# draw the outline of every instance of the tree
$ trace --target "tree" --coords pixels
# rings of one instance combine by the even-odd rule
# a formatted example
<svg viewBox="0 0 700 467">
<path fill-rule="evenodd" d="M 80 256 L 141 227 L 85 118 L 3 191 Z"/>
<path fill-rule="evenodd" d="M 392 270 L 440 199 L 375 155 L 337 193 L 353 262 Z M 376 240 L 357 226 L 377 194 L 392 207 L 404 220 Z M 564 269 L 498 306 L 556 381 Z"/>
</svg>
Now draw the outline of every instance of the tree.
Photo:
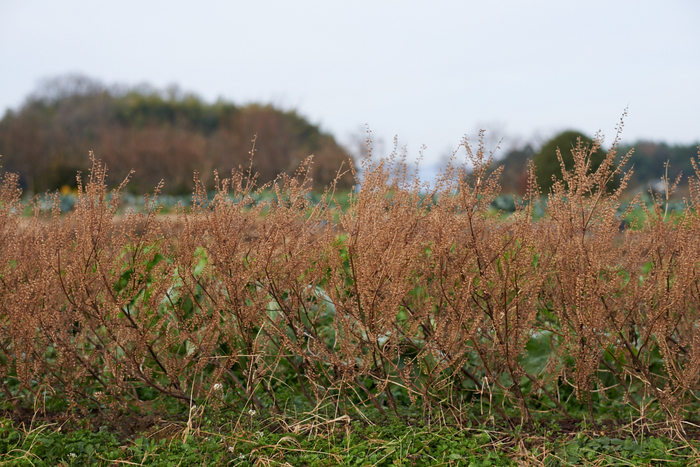
<svg viewBox="0 0 700 467">
<path fill-rule="evenodd" d="M 528 160 L 532 159 L 535 153 L 531 144 L 527 144 L 523 147 L 515 147 L 510 150 L 503 159 L 492 162 L 492 169 L 494 170 L 498 167 L 503 166 L 503 171 L 500 176 L 501 194 L 516 194 L 522 196 L 526 193 L 528 184 Z"/>
<path fill-rule="evenodd" d="M 0 151 L 4 171 L 19 172 L 22 185 L 32 193 L 58 189 L 65 185 L 75 185 L 76 172 L 88 170 L 88 154 L 90 150 L 109 167 L 110 182 L 117 184 L 134 168 L 135 173 L 126 189 L 138 193 L 149 192 L 164 179 L 164 193 L 183 194 L 193 190 L 193 171 L 199 172 L 201 181 L 210 187 L 215 169 L 224 178 L 235 168 L 249 166 L 252 140 L 257 134 L 253 171 L 259 174 L 258 183 L 270 182 L 283 171 L 291 175 L 310 154 L 315 156 L 310 171 L 316 188 L 323 188 L 333 181 L 342 164 L 346 170 L 351 156 L 329 135 L 295 112 L 254 104 L 241 107 L 221 100 L 212 104 L 203 101 L 195 95 L 172 88 L 162 92 L 146 86 L 130 89 L 105 86 L 84 76 L 70 75 L 46 81 L 17 111 L 8 112 L 0 121 Z M 348 174 L 339 181 L 339 189 L 354 186 L 354 178 Z"/>
<path fill-rule="evenodd" d="M 573 170 L 574 162 L 572 152 L 579 142 L 589 153 L 591 161 L 589 172 L 595 172 L 607 156 L 607 152 L 598 146 L 594 140 L 578 131 L 568 130 L 557 135 L 545 143 L 533 159 L 536 169 L 537 181 L 543 193 L 548 193 L 554 183 L 552 177 L 554 176 L 558 179 L 562 179 L 561 165 L 557 153 L 559 149 L 567 171 Z M 608 190 L 617 188 L 620 182 L 617 176 L 608 186 Z"/>
</svg>

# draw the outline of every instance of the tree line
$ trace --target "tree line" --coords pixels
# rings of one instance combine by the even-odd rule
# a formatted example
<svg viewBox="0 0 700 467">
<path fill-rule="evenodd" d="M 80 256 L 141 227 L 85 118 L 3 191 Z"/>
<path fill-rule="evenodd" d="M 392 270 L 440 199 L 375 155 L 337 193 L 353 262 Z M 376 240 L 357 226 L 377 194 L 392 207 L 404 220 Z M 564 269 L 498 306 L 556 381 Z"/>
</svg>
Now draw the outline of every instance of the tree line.
<svg viewBox="0 0 700 467">
<path fill-rule="evenodd" d="M 591 137 L 577 130 L 567 130 L 557 134 L 537 149 L 531 144 L 511 148 L 504 157 L 494 162 L 492 168 L 504 166 L 500 181 L 502 192 L 524 195 L 527 188 L 527 162 L 532 159 L 535 164 L 538 181 L 543 194 L 547 194 L 552 185 L 552 175 L 562 179 L 560 163 L 557 156 L 558 148 L 568 171 L 573 169 L 573 161 L 572 150 L 576 147 L 579 137 L 583 146 L 593 150 L 594 141 Z M 651 188 L 657 190 L 661 178 L 667 176 L 672 184 L 680 174 L 684 177 L 679 185 L 676 196 L 687 196 L 688 190 L 687 177 L 695 173 L 690 159 L 698 159 L 699 144 L 679 145 L 643 140 L 629 144 L 622 144 L 617 148 L 616 159 L 617 163 L 629 152 L 634 151 L 624 171 L 634 168 L 628 184 L 629 192 L 646 191 Z M 591 157 L 591 170 L 596 171 L 606 156 L 608 151 L 599 147 Z M 614 189 L 620 184 L 617 176 L 609 187 Z"/>
<path fill-rule="evenodd" d="M 160 90 L 147 86 L 129 88 L 109 87 L 84 76 L 66 76 L 47 81 L 34 92 L 19 109 L 8 111 L 0 121 L 0 162 L 5 172 L 19 172 L 21 186 L 32 194 L 66 187 L 76 187 L 76 171 L 86 171 L 90 163 L 88 155 L 91 151 L 109 167 L 111 184 L 119 184 L 134 168 L 134 173 L 126 189 L 138 193 L 150 192 L 163 180 L 163 193 L 184 194 L 192 191 L 195 170 L 205 184 L 212 185 L 215 169 L 223 179 L 234 168 L 249 166 L 255 137 L 252 172 L 258 174 L 258 184 L 274 180 L 280 172 L 293 173 L 307 156 L 313 155 L 312 176 L 316 187 L 323 187 L 333 182 L 340 167 L 349 168 L 350 156 L 332 137 L 294 111 L 284 111 L 269 105 L 252 104 L 241 106 L 222 100 L 209 104 L 194 95 L 175 88 Z M 339 180 L 339 189 L 354 185 L 353 177 L 347 174 Z"/>
<path fill-rule="evenodd" d="M 162 91 L 146 85 L 128 88 L 108 86 L 84 76 L 70 75 L 47 80 L 16 110 L 9 110 L 0 121 L 0 164 L 5 172 L 19 172 L 21 185 L 29 194 L 76 186 L 76 172 L 86 171 L 90 163 L 88 156 L 90 150 L 109 167 L 111 184 L 118 184 L 134 169 L 133 175 L 127 189 L 138 194 L 151 191 L 164 179 L 163 193 L 186 194 L 193 190 L 193 172 L 198 172 L 201 181 L 211 187 L 215 170 L 224 178 L 233 168 L 250 166 L 253 139 L 257 134 L 251 172 L 258 174 L 257 184 L 271 182 L 280 172 L 293 173 L 305 158 L 313 154 L 312 176 L 315 188 L 322 188 L 333 182 L 340 167 L 350 169 L 351 156 L 332 136 L 309 122 L 295 111 L 284 111 L 269 105 L 252 104 L 241 106 L 222 100 L 209 104 L 196 96 L 173 87 Z M 562 177 L 556 153 L 558 147 L 569 170 L 573 162 L 571 152 L 580 136 L 583 145 L 593 146 L 593 139 L 579 131 L 568 130 L 558 134 L 538 148 L 530 144 L 510 149 L 493 167 L 505 165 L 500 180 L 503 193 L 524 194 L 527 187 L 527 160 L 535 161 L 539 183 L 545 195 L 551 186 L 551 175 Z M 638 141 L 618 147 L 618 160 L 634 147 L 635 151 L 629 165 L 635 168 L 629 186 L 634 191 L 643 191 L 658 185 L 659 178 L 667 174 L 672 181 L 681 172 L 687 176 L 694 172 L 690 160 L 698 155 L 698 145 L 672 145 L 662 142 Z M 356 182 L 349 172 L 339 179 L 338 188 L 347 189 Z M 600 148 L 592 158 L 593 171 L 605 159 L 606 151 Z M 682 183 L 678 195 L 687 195 L 687 183 Z"/>
</svg>

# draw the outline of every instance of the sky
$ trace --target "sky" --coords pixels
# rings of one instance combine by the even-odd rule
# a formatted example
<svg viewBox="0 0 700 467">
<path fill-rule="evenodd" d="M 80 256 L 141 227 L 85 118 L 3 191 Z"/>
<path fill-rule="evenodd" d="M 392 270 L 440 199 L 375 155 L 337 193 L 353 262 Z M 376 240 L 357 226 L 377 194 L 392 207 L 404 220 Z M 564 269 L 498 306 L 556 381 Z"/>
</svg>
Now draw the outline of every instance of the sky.
<svg viewBox="0 0 700 467">
<path fill-rule="evenodd" d="M 364 138 L 369 127 L 377 153 L 390 151 L 395 138 L 411 160 L 422 150 L 426 164 L 435 163 L 456 150 L 464 135 L 473 139 L 479 129 L 486 129 L 486 145 L 494 149 L 499 139 L 502 147 L 527 141 L 540 142 L 561 130 L 576 129 L 592 136 L 600 130 L 611 143 L 624 110 L 628 110 L 621 142 L 631 143 L 640 139 L 686 144 L 700 142 L 700 1 L 588 0 L 581 2 L 511 0 L 475 1 L 367 1 L 249 0 L 149 1 L 121 0 L 117 2 L 0 0 L 0 112 L 18 108 L 43 79 L 77 72 L 109 84 L 134 85 L 148 83 L 161 89 L 174 84 L 211 102 L 220 98 L 239 104 L 268 102 L 288 110 L 294 109 L 348 146 Z"/>
</svg>

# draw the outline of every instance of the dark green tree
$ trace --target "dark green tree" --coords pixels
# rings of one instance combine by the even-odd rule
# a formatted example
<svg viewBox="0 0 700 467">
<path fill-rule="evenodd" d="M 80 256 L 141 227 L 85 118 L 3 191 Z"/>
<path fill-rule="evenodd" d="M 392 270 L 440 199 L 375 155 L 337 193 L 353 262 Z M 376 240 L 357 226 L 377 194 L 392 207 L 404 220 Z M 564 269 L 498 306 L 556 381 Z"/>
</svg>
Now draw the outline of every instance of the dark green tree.
<svg viewBox="0 0 700 467">
<path fill-rule="evenodd" d="M 679 200 L 682 196 L 688 196 L 688 176 L 694 176 L 694 171 L 691 160 L 697 160 L 699 143 L 685 145 L 673 144 L 643 140 L 631 144 L 621 146 L 617 156 L 618 160 L 634 147 L 634 154 L 631 161 L 634 165 L 634 170 L 629 182 L 629 186 L 631 190 L 644 192 L 649 189 L 650 185 L 667 175 L 672 182 L 681 172 L 683 176 L 679 190 L 674 193 Z M 668 171 L 665 166 L 667 161 L 669 164 Z"/>
<path fill-rule="evenodd" d="M 557 135 L 545 143 L 533 159 L 536 168 L 537 180 L 543 194 L 547 194 L 553 185 L 553 175 L 558 179 L 562 179 L 561 165 L 557 155 L 557 150 L 561 151 L 560 152 L 567 171 L 572 171 L 574 167 L 573 150 L 577 146 L 579 138 L 583 147 L 586 148 L 591 158 L 591 162 L 589 172 L 595 172 L 607 156 L 607 151 L 600 148 L 591 153 L 595 145 L 594 140 L 578 131 L 568 130 Z M 615 177 L 608 185 L 608 191 L 619 187 L 620 182 L 619 177 Z"/>
</svg>

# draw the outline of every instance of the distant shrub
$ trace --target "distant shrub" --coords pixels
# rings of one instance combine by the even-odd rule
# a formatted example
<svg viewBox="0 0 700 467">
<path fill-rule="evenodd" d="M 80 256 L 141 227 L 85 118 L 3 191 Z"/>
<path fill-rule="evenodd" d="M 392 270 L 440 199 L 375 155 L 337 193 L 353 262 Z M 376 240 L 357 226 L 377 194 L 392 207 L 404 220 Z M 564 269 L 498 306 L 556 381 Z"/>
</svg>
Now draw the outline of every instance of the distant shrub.
<svg viewBox="0 0 700 467">
<path fill-rule="evenodd" d="M 572 171 L 574 164 L 574 152 L 587 151 L 586 161 L 590 161 L 590 171 L 595 172 L 606 159 L 608 153 L 600 147 L 600 143 L 577 131 L 568 130 L 560 133 L 545 143 L 542 147 L 533 157 L 533 161 L 537 169 L 537 176 L 540 187 L 545 195 L 552 187 L 553 183 L 552 176 L 561 180 L 562 172 L 562 167 L 559 157 L 568 171 Z M 612 190 L 618 188 L 620 182 L 619 177 L 614 177 L 607 187 Z"/>
</svg>

